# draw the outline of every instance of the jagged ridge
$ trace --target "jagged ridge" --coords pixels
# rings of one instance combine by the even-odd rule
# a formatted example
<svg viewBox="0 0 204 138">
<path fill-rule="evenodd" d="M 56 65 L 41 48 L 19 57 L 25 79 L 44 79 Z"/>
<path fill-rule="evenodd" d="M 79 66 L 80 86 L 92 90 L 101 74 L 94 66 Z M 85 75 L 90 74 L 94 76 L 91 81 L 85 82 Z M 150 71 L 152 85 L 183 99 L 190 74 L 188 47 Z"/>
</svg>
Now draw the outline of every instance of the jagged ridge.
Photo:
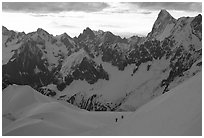
<svg viewBox="0 0 204 138">
<path fill-rule="evenodd" d="M 108 81 L 112 74 L 103 67 L 106 62 L 118 68 L 119 71 L 126 71 L 126 67 L 132 66 L 131 76 L 134 78 L 136 76 L 141 72 L 141 67 L 146 66 L 146 73 L 151 72 L 155 69 L 154 65 L 157 61 L 162 65 L 165 61 L 168 65 L 160 68 L 161 71 L 160 76 L 164 75 L 158 83 L 154 86 L 149 85 L 155 90 L 151 90 L 154 96 L 165 92 L 172 88 L 172 85 L 177 78 L 185 78 L 186 76 L 191 76 L 200 70 L 202 63 L 201 59 L 202 55 L 201 43 L 202 37 L 202 16 L 200 15 L 193 17 L 183 17 L 176 20 L 165 10 L 161 10 L 156 21 L 155 22 L 151 31 L 146 38 L 134 37 L 128 39 L 124 38 L 124 39 L 109 32 L 105 32 L 101 31 L 97 32 L 87 28 L 78 37 L 72 38 L 65 33 L 59 36 L 54 36 L 42 29 L 39 29 L 35 32 L 27 34 L 14 32 L 2 27 L 3 41 L 2 40 L 3 50 L 8 52 L 9 57 L 5 58 L 3 57 L 3 88 L 6 88 L 8 85 L 13 84 L 29 85 L 43 93 L 50 96 L 59 97 L 56 91 L 50 90 L 50 95 L 47 89 L 43 92 L 42 86 L 46 86 L 50 84 L 56 84 L 58 90 L 62 91 L 76 80 L 84 80 L 90 84 L 90 85 L 95 84 L 100 80 Z M 96 94 L 92 94 L 84 99 L 87 92 L 82 93 L 79 91 L 67 98 L 67 102 L 76 103 L 71 101 L 78 95 L 81 95 L 82 99 L 78 98 L 80 103 L 76 106 L 89 110 L 101 109 L 102 110 L 122 110 L 119 106 L 128 101 L 128 99 L 137 92 L 134 90 L 126 93 L 126 96 L 120 97 L 118 102 L 109 107 L 106 102 L 101 102 L 104 97 Z M 75 62 L 78 57 L 74 58 L 73 54 L 80 53 L 81 50 L 84 56 Z M 93 105 L 93 101 L 96 103 L 100 103 L 96 109 Z M 101 58 L 101 63 L 96 62 L 96 58 Z M 190 73 L 186 73 L 193 68 L 196 68 Z M 71 57 L 75 59 L 67 63 Z M 142 93 L 146 90 L 138 90 L 138 91 Z M 144 103 L 140 103 L 136 106 L 139 106 Z M 16 71 L 12 71 L 15 67 Z M 150 100 L 151 98 L 145 100 Z"/>
</svg>

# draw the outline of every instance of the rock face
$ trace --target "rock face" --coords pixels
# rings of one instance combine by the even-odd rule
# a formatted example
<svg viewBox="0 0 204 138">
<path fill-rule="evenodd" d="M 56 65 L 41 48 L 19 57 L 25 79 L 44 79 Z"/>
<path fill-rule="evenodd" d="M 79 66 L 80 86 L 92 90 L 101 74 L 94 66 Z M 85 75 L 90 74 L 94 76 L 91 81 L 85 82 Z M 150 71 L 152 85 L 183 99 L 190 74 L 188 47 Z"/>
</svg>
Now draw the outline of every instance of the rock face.
<svg viewBox="0 0 204 138">
<path fill-rule="evenodd" d="M 168 36 L 169 35 L 171 30 L 174 26 L 176 23 L 176 19 L 175 19 L 165 10 L 161 10 L 153 26 L 152 30 L 148 35 L 147 37 L 149 38 L 153 38 L 161 40 Z"/>
<path fill-rule="evenodd" d="M 87 27 L 78 37 L 72 38 L 65 33 L 58 36 L 54 36 L 42 29 L 27 34 L 12 31 L 2 26 L 2 64 L 2 77 L 3 89 L 12 84 L 25 85 L 29 85 L 45 95 L 50 96 L 59 100 L 64 100 L 81 108 L 91 111 L 104 111 L 109 110 L 113 111 L 136 110 L 139 106 L 164 93 L 202 70 L 202 17 L 200 14 L 195 17 L 182 17 L 176 20 L 165 10 L 161 10 L 154 24 L 151 32 L 145 37 L 134 36 L 128 39 L 117 36 L 110 32 L 98 31 L 93 31 Z"/>
<path fill-rule="evenodd" d="M 14 84 L 29 85 L 36 88 L 47 85 L 52 82 L 53 73 L 54 73 L 58 66 L 60 66 L 64 58 L 68 56 L 69 50 L 65 44 L 45 31 L 39 28 L 36 32 L 28 33 L 30 34 L 18 33 L 14 32 L 7 29 L 3 29 L 3 50 L 5 53 L 5 58 L 3 54 L 3 80 L 7 80 L 3 82 L 3 89 L 9 84 Z M 11 56 L 7 59 L 6 55 L 10 55 Z M 6 59 L 5 61 L 4 63 L 4 59 Z"/>
<path fill-rule="evenodd" d="M 47 62 L 44 60 L 42 60 L 42 55 L 43 57 L 42 51 L 36 46 L 36 42 L 31 40 L 29 40 L 22 44 L 20 48 L 16 50 L 13 56 L 10 60 L 6 65 L 3 65 L 3 79 L 6 79 L 10 81 L 10 83 L 20 84 L 25 85 L 30 85 L 35 88 L 38 86 L 42 86 L 48 84 L 47 80 L 49 80 L 51 76 L 50 76 L 49 72 L 50 73 L 45 64 Z"/>
</svg>

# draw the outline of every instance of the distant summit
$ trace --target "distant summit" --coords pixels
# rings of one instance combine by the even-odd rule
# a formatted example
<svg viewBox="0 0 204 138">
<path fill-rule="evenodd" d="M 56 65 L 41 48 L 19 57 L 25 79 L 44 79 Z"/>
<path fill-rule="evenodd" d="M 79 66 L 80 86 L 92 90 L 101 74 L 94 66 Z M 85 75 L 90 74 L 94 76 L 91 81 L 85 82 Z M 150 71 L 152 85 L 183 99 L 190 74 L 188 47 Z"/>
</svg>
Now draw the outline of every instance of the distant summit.
<svg viewBox="0 0 204 138">
<path fill-rule="evenodd" d="M 169 18 L 173 18 L 170 14 L 169 12 L 164 9 L 163 9 L 159 12 L 158 17 L 157 19 L 162 18 L 164 19 Z"/>
<path fill-rule="evenodd" d="M 156 38 L 160 36 L 161 36 L 164 31 L 164 29 L 168 26 L 166 25 L 172 24 L 176 24 L 176 19 L 171 16 L 170 13 L 163 9 L 159 12 L 159 13 L 157 18 L 153 26 L 152 30 L 148 35 L 147 37 L 150 38 Z"/>
<path fill-rule="evenodd" d="M 38 28 L 37 31 L 38 34 L 50 34 L 48 32 L 41 28 Z"/>
<path fill-rule="evenodd" d="M 82 31 L 84 32 L 78 36 L 78 39 L 81 40 L 88 38 L 93 39 L 95 36 L 94 32 L 88 27 Z"/>
</svg>

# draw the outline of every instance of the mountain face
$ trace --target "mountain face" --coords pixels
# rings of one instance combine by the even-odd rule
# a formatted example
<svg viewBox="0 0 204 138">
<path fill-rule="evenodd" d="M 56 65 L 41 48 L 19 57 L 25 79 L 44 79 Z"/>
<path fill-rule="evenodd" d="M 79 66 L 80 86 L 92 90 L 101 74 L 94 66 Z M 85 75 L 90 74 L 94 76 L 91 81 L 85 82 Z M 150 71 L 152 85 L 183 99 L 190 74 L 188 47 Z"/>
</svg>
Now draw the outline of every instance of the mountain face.
<svg viewBox="0 0 204 138">
<path fill-rule="evenodd" d="M 160 40 L 165 39 L 163 38 L 167 37 L 167 35 L 169 35 L 171 30 L 174 26 L 176 23 L 176 19 L 175 19 L 165 10 L 161 10 L 154 24 L 151 32 L 149 33 L 147 37 L 150 38 L 154 38 Z"/>
<path fill-rule="evenodd" d="M 34 32 L 27 34 L 17 33 L 3 28 L 3 45 L 2 43 L 4 53 L 5 51 L 5 57 L 3 54 L 3 80 L 6 80 L 3 86 L 3 88 L 7 86 L 7 83 L 26 85 L 30 85 L 35 88 L 37 88 L 48 84 L 52 82 L 53 73 L 62 62 L 64 58 L 68 56 L 70 50 L 71 49 L 67 48 L 69 45 L 65 45 L 64 42 L 59 39 L 54 37 L 45 31 L 39 28 L 36 32 Z M 70 43 L 70 47 L 74 45 L 71 45 Z M 9 58 L 6 56 L 9 55 Z"/>
<path fill-rule="evenodd" d="M 195 17 L 182 17 L 178 19 L 174 19 L 166 10 L 161 10 L 154 24 L 151 32 L 145 37 L 134 36 L 127 39 L 117 36 L 110 32 L 98 31 L 94 31 L 87 27 L 78 37 L 72 38 L 65 33 L 58 36 L 54 36 L 42 29 L 27 34 L 13 31 L 2 26 L 2 77 L 3 89 L 12 84 L 25 85 L 29 85 L 43 94 L 59 100 L 63 100 L 84 109 L 91 111 L 130 111 L 135 110 L 152 99 L 168 91 L 187 79 L 198 73 L 202 70 L 202 17 L 200 14 Z"/>
</svg>

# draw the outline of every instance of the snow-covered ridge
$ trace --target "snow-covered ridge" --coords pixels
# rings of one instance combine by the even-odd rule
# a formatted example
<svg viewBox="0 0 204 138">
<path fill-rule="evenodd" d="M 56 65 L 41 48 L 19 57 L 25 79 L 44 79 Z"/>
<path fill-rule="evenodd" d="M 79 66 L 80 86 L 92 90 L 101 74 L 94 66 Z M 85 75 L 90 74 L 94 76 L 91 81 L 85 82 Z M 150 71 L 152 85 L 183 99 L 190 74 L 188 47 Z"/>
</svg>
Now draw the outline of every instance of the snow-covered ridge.
<svg viewBox="0 0 204 138">
<path fill-rule="evenodd" d="M 63 75 L 63 77 L 64 77 L 71 73 L 76 66 L 80 64 L 85 57 L 88 58 L 89 58 L 89 57 L 86 52 L 82 49 L 80 49 L 80 50 L 72 54 L 68 57 L 66 58 L 62 65 L 62 67 L 60 71 Z"/>
<path fill-rule="evenodd" d="M 104 135 L 145 136 L 159 136 L 190 136 L 188 135 L 197 136 L 203 135 L 202 134 L 202 74 L 200 73 L 179 86 L 146 104 L 134 112 L 88 112 L 84 110 L 81 110 L 63 101 L 58 101 L 40 94 L 28 86 L 9 86 L 4 90 L 2 95 L 3 99 L 2 104 L 2 134 L 9 136 L 21 136 L 25 135 L 30 136 L 38 135 L 43 136 L 50 136 L 57 135 L 61 136 L 80 135 L 93 135 L 97 136 Z"/>
</svg>

